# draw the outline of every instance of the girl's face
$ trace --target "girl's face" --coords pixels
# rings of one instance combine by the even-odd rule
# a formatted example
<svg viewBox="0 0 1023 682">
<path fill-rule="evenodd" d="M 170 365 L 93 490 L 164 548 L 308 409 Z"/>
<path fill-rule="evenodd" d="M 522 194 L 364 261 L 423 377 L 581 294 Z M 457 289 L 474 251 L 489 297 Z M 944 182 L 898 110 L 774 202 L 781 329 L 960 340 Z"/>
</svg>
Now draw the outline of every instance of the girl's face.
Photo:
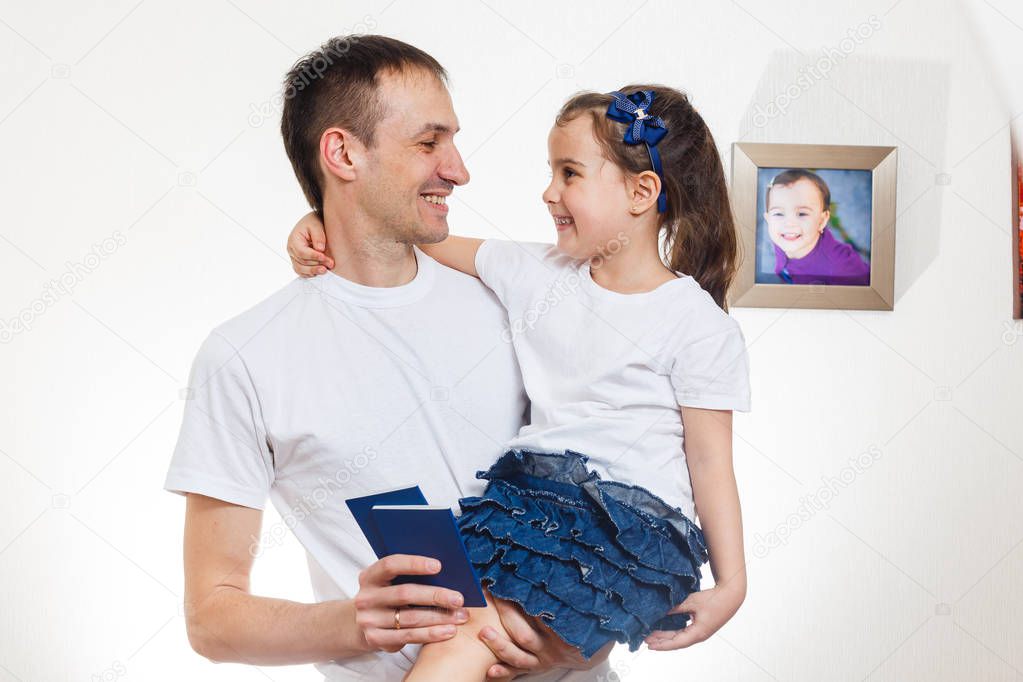
<svg viewBox="0 0 1023 682">
<path fill-rule="evenodd" d="M 764 215 L 772 242 L 791 258 L 800 258 L 808 254 L 816 245 L 830 217 L 830 212 L 822 207 L 823 199 L 816 185 L 804 178 L 787 186 L 779 185 L 770 187 L 770 205 Z"/>
<path fill-rule="evenodd" d="M 542 197 L 553 216 L 558 236 L 557 245 L 560 251 L 576 259 L 588 259 L 606 250 L 611 243 L 619 239 L 623 221 L 629 214 L 631 204 L 625 173 L 615 164 L 607 160 L 593 135 L 590 115 L 581 115 L 562 126 L 554 125 L 548 137 L 549 162 L 552 172 L 551 180 Z"/>
</svg>

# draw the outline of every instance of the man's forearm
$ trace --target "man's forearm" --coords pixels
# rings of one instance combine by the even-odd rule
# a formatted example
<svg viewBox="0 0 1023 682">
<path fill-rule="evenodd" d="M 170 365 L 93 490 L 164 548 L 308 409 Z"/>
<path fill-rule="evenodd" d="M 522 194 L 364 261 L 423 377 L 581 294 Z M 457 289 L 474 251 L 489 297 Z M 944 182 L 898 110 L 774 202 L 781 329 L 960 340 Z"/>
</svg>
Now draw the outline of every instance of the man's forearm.
<svg viewBox="0 0 1023 682">
<path fill-rule="evenodd" d="M 197 611 L 188 614 L 187 625 L 189 640 L 195 650 L 206 658 L 218 662 L 236 662 L 257 665 L 282 665 L 311 663 L 353 657 L 370 651 L 355 621 L 355 609 L 352 599 L 308 604 L 251 595 L 239 589 L 224 587 L 205 599 Z"/>
</svg>

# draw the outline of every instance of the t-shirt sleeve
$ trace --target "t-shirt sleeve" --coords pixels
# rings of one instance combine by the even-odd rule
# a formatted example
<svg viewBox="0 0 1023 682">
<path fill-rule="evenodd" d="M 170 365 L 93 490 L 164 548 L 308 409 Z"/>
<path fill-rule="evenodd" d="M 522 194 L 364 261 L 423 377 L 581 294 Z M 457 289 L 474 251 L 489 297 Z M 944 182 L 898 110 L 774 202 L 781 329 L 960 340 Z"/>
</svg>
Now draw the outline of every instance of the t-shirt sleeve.
<svg viewBox="0 0 1023 682">
<path fill-rule="evenodd" d="M 729 317 L 723 329 L 679 346 L 674 355 L 671 375 L 671 382 L 679 406 L 750 412 L 749 361 L 744 336 L 737 322 Z"/>
<path fill-rule="evenodd" d="M 194 360 L 185 394 L 185 404 L 182 425 L 163 488 L 178 494 L 197 493 L 247 507 L 263 510 L 274 478 L 273 461 L 259 400 L 247 368 L 237 350 L 220 334 L 213 332 L 207 337 Z"/>
<path fill-rule="evenodd" d="M 542 287 L 563 265 L 553 245 L 534 242 L 520 242 L 498 239 L 486 239 L 477 250 L 475 261 L 476 269 L 481 281 L 494 292 L 507 310 L 515 309 L 517 304 L 527 304 L 538 287 Z"/>
</svg>

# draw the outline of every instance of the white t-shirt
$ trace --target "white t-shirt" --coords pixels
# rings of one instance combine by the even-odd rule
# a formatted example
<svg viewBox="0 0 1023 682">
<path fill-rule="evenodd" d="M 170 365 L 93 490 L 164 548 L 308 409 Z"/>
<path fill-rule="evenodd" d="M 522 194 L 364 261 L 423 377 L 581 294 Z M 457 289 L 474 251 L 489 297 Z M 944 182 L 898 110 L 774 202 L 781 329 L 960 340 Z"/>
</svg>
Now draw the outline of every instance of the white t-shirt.
<svg viewBox="0 0 1023 682">
<path fill-rule="evenodd" d="M 588 261 L 573 260 L 547 244 L 486 240 L 477 251 L 476 267 L 482 281 L 493 290 L 508 311 L 509 325 L 504 334 L 514 346 L 531 406 L 531 421 L 507 447 L 557 453 L 569 449 L 591 457 L 587 465 L 603 478 L 644 486 L 695 521 L 693 495 L 685 454 L 680 405 L 709 409 L 750 411 L 750 396 L 747 353 L 741 328 L 691 276 L 682 276 L 643 294 L 621 294 L 603 288 L 592 279 Z"/>
<path fill-rule="evenodd" d="M 295 280 L 253 308 L 215 328 L 202 345 L 192 367 L 182 427 L 164 487 L 176 493 L 193 492 L 262 510 L 268 497 L 306 550 L 313 589 L 318 601 L 352 598 L 358 590 L 358 573 L 376 559 L 343 500 L 378 489 L 416 483 L 432 504 L 448 504 L 458 513 L 458 497 L 482 494 L 485 481 L 475 478 L 476 471 L 489 467 L 521 426 L 527 405 L 512 348 L 500 338 L 507 316 L 492 294 L 475 279 L 446 268 L 416 248 L 418 275 L 406 285 L 387 288 L 364 287 L 329 272 L 314 278 Z M 343 661 L 316 664 L 327 680 L 401 680 L 418 653 L 419 645 L 409 645 L 396 654 L 381 652 Z M 558 671 L 534 680 L 587 680 L 596 678 Z M 264 549 L 277 534 L 264 529 Z"/>
</svg>

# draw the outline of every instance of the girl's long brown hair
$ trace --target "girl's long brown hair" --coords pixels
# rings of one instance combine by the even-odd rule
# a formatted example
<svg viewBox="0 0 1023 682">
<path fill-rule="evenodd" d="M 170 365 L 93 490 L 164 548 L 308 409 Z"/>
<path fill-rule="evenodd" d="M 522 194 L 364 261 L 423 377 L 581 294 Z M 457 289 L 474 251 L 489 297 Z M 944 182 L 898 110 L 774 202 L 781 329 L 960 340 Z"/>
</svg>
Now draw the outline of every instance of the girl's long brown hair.
<svg viewBox="0 0 1023 682">
<path fill-rule="evenodd" d="M 671 270 L 692 276 L 713 298 L 720 307 L 727 311 L 726 294 L 737 269 L 738 252 L 736 231 L 721 161 L 711 132 L 684 92 L 661 85 L 633 84 L 620 88 L 620 92 L 629 95 L 639 90 L 653 90 L 654 98 L 647 113 L 662 119 L 668 132 L 657 146 L 663 169 L 663 184 L 667 197 L 667 211 L 661 215 L 661 229 L 665 230 L 664 257 Z M 607 158 L 628 173 L 635 174 L 652 169 L 646 145 L 628 145 L 623 142 L 626 125 L 608 118 L 605 113 L 614 98 L 608 94 L 585 92 L 572 96 L 562 107 L 554 123 L 561 126 L 589 111 L 592 117 L 594 133 Z"/>
</svg>

